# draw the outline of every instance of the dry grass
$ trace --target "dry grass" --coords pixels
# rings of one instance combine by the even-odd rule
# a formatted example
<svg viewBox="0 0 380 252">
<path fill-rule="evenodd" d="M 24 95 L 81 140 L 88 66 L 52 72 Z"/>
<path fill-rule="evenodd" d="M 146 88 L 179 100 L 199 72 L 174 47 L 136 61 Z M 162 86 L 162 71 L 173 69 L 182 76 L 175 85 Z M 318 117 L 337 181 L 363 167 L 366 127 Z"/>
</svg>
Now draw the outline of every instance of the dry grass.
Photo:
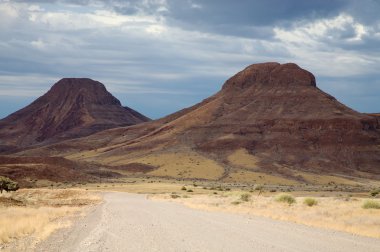
<svg viewBox="0 0 380 252">
<path fill-rule="evenodd" d="M 249 152 L 245 149 L 239 149 L 237 150 L 228 156 L 228 161 L 234 166 L 242 167 L 243 168 L 250 169 L 254 170 L 257 169 L 257 165 L 259 161 L 260 160 L 256 157 L 248 153 Z"/>
<path fill-rule="evenodd" d="M 371 237 L 380 238 L 380 210 L 376 209 L 363 209 L 362 206 L 365 199 L 357 198 L 352 198 L 320 197 L 316 198 L 319 204 L 310 207 L 302 203 L 306 197 L 296 197 L 296 202 L 290 205 L 276 202 L 276 195 L 270 196 L 258 196 L 255 193 L 248 202 L 240 201 L 241 192 L 236 191 L 234 192 L 223 192 L 216 195 L 210 194 L 207 195 L 203 194 L 193 195 L 189 198 L 182 197 L 177 199 L 170 199 L 168 195 L 152 196 L 155 199 L 164 199 L 182 203 L 190 207 L 200 209 L 212 211 L 219 211 L 241 213 L 267 217 L 278 220 L 293 222 L 321 228 L 331 229 Z M 240 202 L 236 205 L 234 202 Z"/>
<path fill-rule="evenodd" d="M 46 238 L 51 233 L 55 230 L 69 225 L 68 221 L 62 222 L 56 222 L 58 218 L 78 212 L 78 207 L 62 207 L 58 208 L 50 207 L 41 207 L 37 208 L 29 207 L 9 207 L 0 211 L 0 226 L 5 228 L 0 228 L 0 243 L 7 243 L 15 239 L 18 239 L 28 235 L 34 235 L 39 240 Z"/>
<path fill-rule="evenodd" d="M 251 183 L 270 184 L 277 185 L 294 185 L 299 184 L 299 182 L 281 177 L 268 174 L 260 172 L 249 171 L 243 170 L 237 170 L 232 172 L 228 175 L 229 176 L 222 181 L 226 182 L 230 182 Z"/>
<path fill-rule="evenodd" d="M 216 161 L 209 159 L 195 152 L 188 151 L 190 152 L 164 153 L 157 155 L 148 155 L 138 159 L 132 160 L 132 162 L 145 164 L 154 166 L 159 168 L 147 174 L 154 176 L 166 176 L 184 178 L 194 178 L 213 179 L 217 179 L 221 177 L 224 172 L 224 168 L 219 165 Z"/>
<path fill-rule="evenodd" d="M 310 173 L 302 172 L 297 172 L 294 174 L 300 176 L 307 181 L 307 182 L 312 184 L 325 185 L 333 183 L 333 184 L 346 185 L 352 185 L 350 186 L 361 185 L 358 182 L 344 178 L 336 176 L 326 175 L 319 175 Z"/>
<path fill-rule="evenodd" d="M 190 181 L 186 183 L 182 181 L 180 182 L 161 179 L 148 180 L 136 178 L 134 179 L 129 179 L 123 182 L 103 184 L 88 184 L 82 187 L 92 191 L 124 192 L 143 194 L 150 194 L 175 193 L 180 193 L 186 191 L 187 189 L 191 189 L 195 191 L 195 194 L 204 193 L 202 194 L 209 193 L 209 190 L 203 189 L 200 187 L 193 187 L 194 182 Z"/>
<path fill-rule="evenodd" d="M 100 202 L 100 196 L 81 190 L 57 189 L 53 190 L 49 189 L 24 189 L 16 192 L 4 194 L 0 198 L 0 232 L 0 245 L 14 241 L 29 236 L 33 237 L 33 242 L 27 246 L 32 246 L 37 242 L 46 238 L 55 230 L 70 225 L 70 221 L 61 217 L 72 216 L 82 210 L 82 207 Z"/>
</svg>

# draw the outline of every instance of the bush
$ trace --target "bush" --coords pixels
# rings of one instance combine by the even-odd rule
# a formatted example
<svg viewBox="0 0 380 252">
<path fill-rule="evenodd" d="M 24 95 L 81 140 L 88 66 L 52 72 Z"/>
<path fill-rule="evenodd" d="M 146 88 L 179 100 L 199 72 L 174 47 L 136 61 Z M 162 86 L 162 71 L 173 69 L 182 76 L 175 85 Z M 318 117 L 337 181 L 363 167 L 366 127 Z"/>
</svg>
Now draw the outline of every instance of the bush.
<svg viewBox="0 0 380 252">
<path fill-rule="evenodd" d="M 181 197 L 179 195 L 175 194 L 171 194 L 171 198 L 175 199 Z"/>
<path fill-rule="evenodd" d="M 281 194 L 277 196 L 275 200 L 278 202 L 282 202 L 287 203 L 290 205 L 296 203 L 296 199 L 291 195 L 289 194 Z"/>
<path fill-rule="evenodd" d="M 190 189 L 188 190 L 186 191 L 188 192 L 192 192 L 194 191 Z"/>
<path fill-rule="evenodd" d="M 13 191 L 17 191 L 19 188 L 18 183 L 14 181 L 9 178 L 1 176 L 0 177 L 0 192 L 2 193 L 4 189 L 6 192 Z"/>
<path fill-rule="evenodd" d="M 380 209 L 380 202 L 372 200 L 368 200 L 364 202 L 362 206 L 362 208 L 367 209 Z"/>
<path fill-rule="evenodd" d="M 265 188 L 261 185 L 256 185 L 254 188 L 254 190 L 259 191 L 261 191 Z"/>
<path fill-rule="evenodd" d="M 238 201 L 234 201 L 230 203 L 233 205 L 238 205 L 242 202 Z"/>
<path fill-rule="evenodd" d="M 372 197 L 376 197 L 380 192 L 380 189 L 376 189 L 372 191 L 371 190 L 370 194 Z"/>
<path fill-rule="evenodd" d="M 318 201 L 316 199 L 312 198 L 305 198 L 304 200 L 304 204 L 310 207 L 318 204 Z"/>
<path fill-rule="evenodd" d="M 183 190 L 185 190 L 183 191 L 187 190 L 185 186 L 184 186 L 180 189 Z"/>
<path fill-rule="evenodd" d="M 251 194 L 247 193 L 245 193 L 241 195 L 240 198 L 242 201 L 248 202 L 251 198 Z"/>
</svg>

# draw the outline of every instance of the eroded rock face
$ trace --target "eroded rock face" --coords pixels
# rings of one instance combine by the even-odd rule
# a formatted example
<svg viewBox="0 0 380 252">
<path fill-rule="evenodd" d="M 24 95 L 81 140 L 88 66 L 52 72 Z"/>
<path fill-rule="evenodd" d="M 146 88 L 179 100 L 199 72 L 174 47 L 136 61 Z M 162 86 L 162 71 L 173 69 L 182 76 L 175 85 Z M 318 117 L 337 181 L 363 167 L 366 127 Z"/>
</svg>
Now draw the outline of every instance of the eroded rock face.
<svg viewBox="0 0 380 252">
<path fill-rule="evenodd" d="M 121 106 L 120 101 L 110 94 L 106 89 L 102 83 L 84 78 L 66 78 L 57 82 L 47 93 L 36 100 L 28 106 L 10 115 L 0 121 L 0 144 L 3 150 L 28 146 L 41 143 L 54 142 L 66 139 L 84 136 L 103 130 L 120 126 L 132 125 L 143 122 L 148 121 L 148 118 L 129 108 L 125 108 Z"/>
</svg>

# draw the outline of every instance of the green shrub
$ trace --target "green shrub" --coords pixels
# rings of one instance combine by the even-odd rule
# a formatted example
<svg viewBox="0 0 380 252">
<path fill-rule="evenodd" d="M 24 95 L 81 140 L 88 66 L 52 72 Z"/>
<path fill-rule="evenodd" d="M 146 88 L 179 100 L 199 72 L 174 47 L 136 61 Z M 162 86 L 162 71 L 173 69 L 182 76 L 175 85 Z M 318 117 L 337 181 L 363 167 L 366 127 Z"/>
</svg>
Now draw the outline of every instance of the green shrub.
<svg viewBox="0 0 380 252">
<path fill-rule="evenodd" d="M 380 202 L 372 200 L 368 200 L 364 202 L 362 206 L 362 208 L 367 209 L 380 209 Z"/>
<path fill-rule="evenodd" d="M 265 188 L 261 185 L 256 185 L 254 188 L 254 190 L 259 191 L 261 191 Z"/>
<path fill-rule="evenodd" d="M 288 203 L 290 205 L 296 203 L 296 200 L 292 195 L 283 193 L 283 194 L 278 195 L 275 200 L 278 202 Z"/>
<path fill-rule="evenodd" d="M 185 190 L 183 191 L 187 190 L 185 186 L 184 186 L 180 189 L 183 190 Z"/>
<path fill-rule="evenodd" d="M 240 200 L 247 202 L 251 199 L 251 194 L 247 193 L 245 193 L 240 196 Z"/>
<path fill-rule="evenodd" d="M 194 191 L 190 189 L 188 190 L 186 191 L 188 192 L 192 192 Z"/>
<path fill-rule="evenodd" d="M 370 194 L 372 197 L 376 197 L 380 192 L 380 189 L 374 189 L 376 190 L 372 190 L 370 193 Z"/>
<path fill-rule="evenodd" d="M 304 204 L 310 207 L 311 207 L 318 204 L 318 201 L 316 199 L 312 198 L 305 198 L 304 200 Z"/>
<path fill-rule="evenodd" d="M 14 181 L 7 177 L 0 176 L 0 192 L 2 193 L 4 189 L 6 192 L 13 191 L 17 191 L 19 188 L 18 183 Z"/>
</svg>

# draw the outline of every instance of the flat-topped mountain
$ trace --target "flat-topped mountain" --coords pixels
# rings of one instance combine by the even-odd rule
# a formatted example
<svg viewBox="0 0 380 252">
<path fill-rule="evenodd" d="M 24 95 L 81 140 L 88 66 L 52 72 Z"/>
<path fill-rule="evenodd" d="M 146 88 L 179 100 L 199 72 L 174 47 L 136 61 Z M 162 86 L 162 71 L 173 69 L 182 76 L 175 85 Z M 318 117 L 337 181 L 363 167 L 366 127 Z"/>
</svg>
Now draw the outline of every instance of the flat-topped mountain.
<svg viewBox="0 0 380 252">
<path fill-rule="evenodd" d="M 251 65 L 226 81 L 219 92 L 200 103 L 161 119 L 140 125 L 107 130 L 85 138 L 54 145 L 57 151 L 65 153 L 73 159 L 87 160 L 83 156 L 99 163 L 117 166 L 133 163 L 147 164 L 157 168 L 151 175 L 176 177 L 226 179 L 238 176 L 240 171 L 271 173 L 296 178 L 302 176 L 302 172 L 359 176 L 370 174 L 380 174 L 380 125 L 376 117 L 357 112 L 340 103 L 336 99 L 317 88 L 315 77 L 309 72 L 294 64 L 265 63 Z M 201 162 L 194 166 L 190 161 L 182 169 L 177 160 L 197 160 L 212 160 L 213 168 L 203 167 Z M 34 153 L 47 150 L 42 149 Z M 77 155 L 72 153 L 80 151 Z"/>
<path fill-rule="evenodd" d="M 103 130 L 120 126 L 126 126 L 148 121 L 148 118 L 130 108 L 122 106 L 119 100 L 110 94 L 102 83 L 86 78 L 64 78 L 54 84 L 50 90 L 45 94 L 26 107 L 8 116 L 0 121 L 0 146 L 3 151 L 23 147 L 44 143 L 50 143 L 72 138 L 86 136 L 97 132 Z"/>
<path fill-rule="evenodd" d="M 18 155 L 59 155 L 72 160 L 89 161 L 117 169 L 132 170 L 139 169 L 152 176 L 183 178 L 195 178 L 256 183 L 292 184 L 295 180 L 313 184 L 332 180 L 336 175 L 345 177 L 335 181 L 339 183 L 353 177 L 380 178 L 380 121 L 376 116 L 359 113 L 338 102 L 335 98 L 317 88 L 315 76 L 295 64 L 263 63 L 249 66 L 226 81 L 220 91 L 200 103 L 160 119 L 142 124 L 105 130 L 92 135 L 22 152 Z"/>
</svg>

